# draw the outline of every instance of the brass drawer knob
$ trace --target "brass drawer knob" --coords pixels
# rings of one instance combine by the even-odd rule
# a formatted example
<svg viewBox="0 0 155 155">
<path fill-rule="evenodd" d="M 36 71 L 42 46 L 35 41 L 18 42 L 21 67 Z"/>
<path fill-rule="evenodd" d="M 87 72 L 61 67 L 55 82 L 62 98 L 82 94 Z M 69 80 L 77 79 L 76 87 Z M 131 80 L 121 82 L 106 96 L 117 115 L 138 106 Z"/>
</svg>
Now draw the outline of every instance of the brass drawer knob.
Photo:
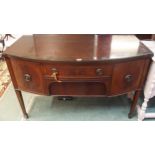
<svg viewBox="0 0 155 155">
<path fill-rule="evenodd" d="M 97 70 L 96 68 L 96 73 L 98 76 L 103 75 L 103 69 L 99 68 Z"/>
<path fill-rule="evenodd" d="M 129 83 L 130 82 L 133 80 L 133 76 L 131 75 L 126 75 L 125 77 L 125 81 Z"/>
<path fill-rule="evenodd" d="M 32 80 L 31 75 L 27 74 L 24 75 L 24 79 L 27 83 L 28 82 Z"/>
</svg>

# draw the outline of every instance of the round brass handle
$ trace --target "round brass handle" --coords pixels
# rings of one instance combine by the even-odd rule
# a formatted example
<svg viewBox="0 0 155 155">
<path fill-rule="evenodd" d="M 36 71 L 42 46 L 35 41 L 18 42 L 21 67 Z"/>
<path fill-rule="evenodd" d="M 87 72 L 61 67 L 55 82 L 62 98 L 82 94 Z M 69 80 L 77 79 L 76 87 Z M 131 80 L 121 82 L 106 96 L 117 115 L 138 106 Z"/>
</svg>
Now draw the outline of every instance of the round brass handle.
<svg viewBox="0 0 155 155">
<path fill-rule="evenodd" d="M 27 74 L 25 74 L 24 77 L 25 81 L 28 82 L 32 80 L 31 75 Z"/>
<path fill-rule="evenodd" d="M 96 74 L 100 76 L 101 75 L 103 75 L 103 69 L 99 68 L 97 69 L 96 70 Z"/>
<path fill-rule="evenodd" d="M 133 76 L 131 75 L 126 75 L 125 77 L 125 81 L 129 83 L 130 82 L 133 80 Z"/>
</svg>

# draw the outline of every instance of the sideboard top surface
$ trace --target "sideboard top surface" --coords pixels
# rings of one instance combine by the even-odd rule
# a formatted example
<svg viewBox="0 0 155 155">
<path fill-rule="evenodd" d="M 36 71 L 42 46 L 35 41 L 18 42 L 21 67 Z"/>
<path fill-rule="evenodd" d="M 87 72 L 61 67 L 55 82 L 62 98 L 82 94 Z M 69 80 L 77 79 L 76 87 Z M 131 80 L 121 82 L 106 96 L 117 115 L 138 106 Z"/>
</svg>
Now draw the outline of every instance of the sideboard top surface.
<svg viewBox="0 0 155 155">
<path fill-rule="evenodd" d="M 17 57 L 29 59 L 41 60 L 58 61 L 102 61 L 112 59 L 121 59 L 137 57 L 150 56 L 150 57 L 153 55 L 151 51 L 145 46 L 133 35 L 104 35 L 98 34 L 100 35 L 87 34 L 89 35 L 83 34 L 62 35 L 42 34 L 35 34 L 33 35 L 24 35 L 11 46 L 7 48 L 7 49 L 4 53 L 4 55 Z"/>
</svg>

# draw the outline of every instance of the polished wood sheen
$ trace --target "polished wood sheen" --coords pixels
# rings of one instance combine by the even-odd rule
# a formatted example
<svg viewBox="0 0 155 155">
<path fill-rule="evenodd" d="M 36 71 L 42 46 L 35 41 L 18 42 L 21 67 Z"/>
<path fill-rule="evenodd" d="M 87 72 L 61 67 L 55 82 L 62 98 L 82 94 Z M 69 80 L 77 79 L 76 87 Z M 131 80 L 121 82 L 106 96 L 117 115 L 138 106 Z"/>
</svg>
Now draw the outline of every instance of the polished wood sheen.
<svg viewBox="0 0 155 155">
<path fill-rule="evenodd" d="M 23 60 L 16 59 L 12 59 L 11 63 L 13 67 L 13 69 L 14 75 L 17 80 L 18 85 L 18 89 L 20 89 L 24 91 L 29 91 L 35 93 L 40 92 L 38 93 L 43 93 L 44 88 L 41 69 L 41 64 L 37 63 L 39 62 L 34 62 Z"/>
<path fill-rule="evenodd" d="M 102 34 L 94 35 L 82 35 L 78 34 L 74 35 L 52 35 L 36 34 L 34 35 L 27 35 L 23 36 L 10 47 L 6 50 L 4 54 L 11 76 L 23 113 L 27 118 L 27 115 L 20 91 L 25 91 L 45 95 L 68 96 L 112 96 L 124 94 L 135 90 L 135 96 L 130 108 L 129 117 L 133 115 L 141 89 L 142 90 L 146 77 L 153 53 L 146 47 L 133 35 L 100 35 Z"/>
<path fill-rule="evenodd" d="M 142 57 L 150 55 L 150 51 L 141 43 L 139 41 L 134 35 L 34 35 L 32 36 L 24 36 L 22 37 L 15 43 L 10 47 L 9 47 L 5 53 L 11 56 L 15 56 L 17 57 L 37 60 L 54 61 L 74 62 L 78 62 L 82 60 L 82 62 L 87 61 L 101 61 L 117 59 L 129 58 L 138 57 Z"/>
<path fill-rule="evenodd" d="M 138 88 L 140 88 L 140 84 L 141 78 L 145 64 L 145 60 L 134 60 L 134 61 L 119 63 L 115 65 L 113 73 L 111 92 L 113 94 L 117 94 L 118 92 L 122 93 L 124 92 L 128 92 L 134 90 Z"/>
</svg>

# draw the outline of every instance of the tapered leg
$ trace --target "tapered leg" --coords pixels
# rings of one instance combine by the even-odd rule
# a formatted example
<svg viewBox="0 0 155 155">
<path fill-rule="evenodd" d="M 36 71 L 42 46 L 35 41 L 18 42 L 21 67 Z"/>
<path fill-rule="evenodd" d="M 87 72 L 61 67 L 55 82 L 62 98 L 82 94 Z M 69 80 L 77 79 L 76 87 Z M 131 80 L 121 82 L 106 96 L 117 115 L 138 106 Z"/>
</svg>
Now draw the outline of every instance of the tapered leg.
<svg viewBox="0 0 155 155">
<path fill-rule="evenodd" d="M 128 115 L 128 118 L 132 118 L 134 114 L 136 107 L 139 96 L 141 91 L 139 91 L 139 90 L 135 92 L 132 103 L 130 107 L 130 111 Z"/>
<path fill-rule="evenodd" d="M 28 114 L 27 114 L 24 103 L 21 91 L 17 90 L 15 90 L 17 96 L 21 109 L 23 113 L 23 116 L 27 119 L 28 118 Z"/>
</svg>

